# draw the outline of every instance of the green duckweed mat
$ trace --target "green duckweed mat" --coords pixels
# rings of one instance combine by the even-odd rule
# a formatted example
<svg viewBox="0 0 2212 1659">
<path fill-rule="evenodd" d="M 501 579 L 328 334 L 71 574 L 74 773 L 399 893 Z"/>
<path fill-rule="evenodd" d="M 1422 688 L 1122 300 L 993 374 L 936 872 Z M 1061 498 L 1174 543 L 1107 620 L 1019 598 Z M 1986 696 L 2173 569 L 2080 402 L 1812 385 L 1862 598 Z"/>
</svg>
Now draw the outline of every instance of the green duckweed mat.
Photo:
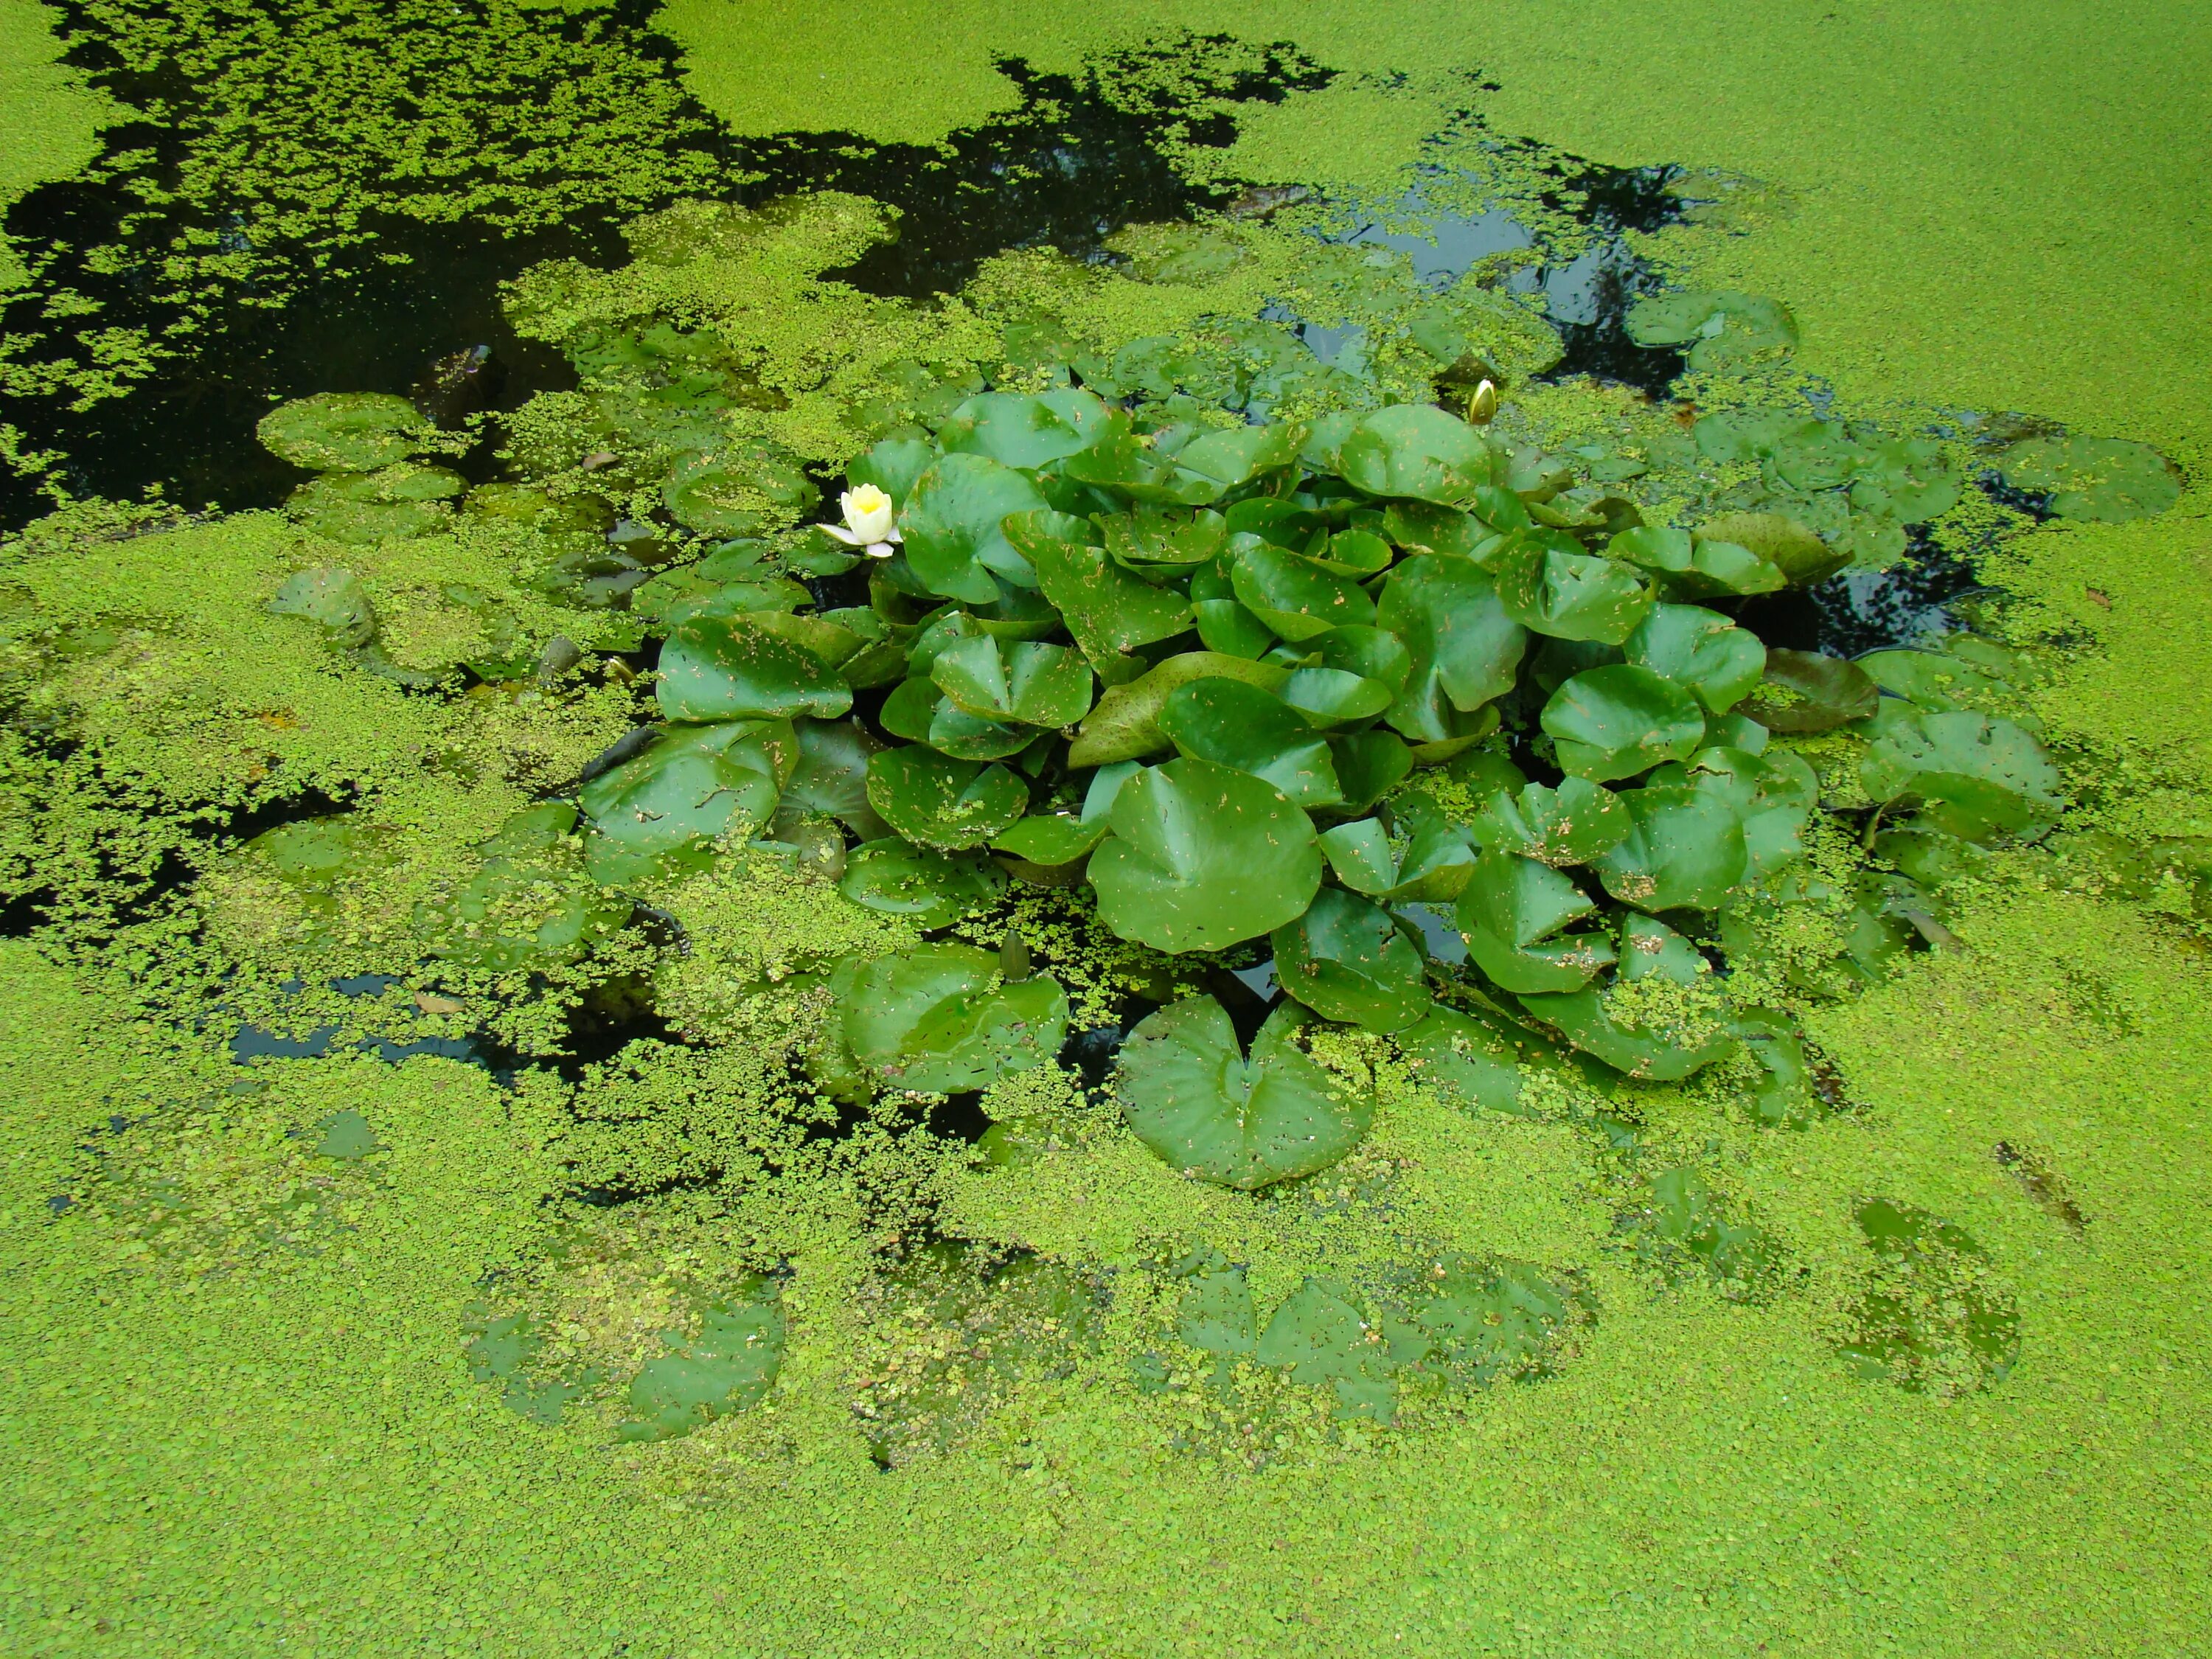
<svg viewBox="0 0 2212 1659">
<path fill-rule="evenodd" d="M 1800 332 L 1792 367 L 1856 416 L 1917 427 L 1955 411 L 2009 412 L 2158 449 L 2185 483 L 2175 505 L 2124 522 L 1984 514 L 1956 532 L 2040 667 L 2022 696 L 2075 805 L 2058 843 L 1999 852 L 1917 948 L 1805 1014 L 1822 1106 L 1774 1127 L 1718 1087 L 1634 1090 L 1620 1145 L 1571 1073 L 1542 1073 L 1524 1112 L 1466 1111 L 1387 1060 L 1369 1139 L 1296 1198 L 1270 1204 L 1184 1181 L 1087 1105 L 1075 1072 L 1047 1066 L 999 1081 L 981 1154 L 881 1104 L 797 1120 L 783 1061 L 822 1005 L 773 988 L 913 942 L 913 927 L 761 866 L 726 888 L 670 876 L 647 896 L 692 930 L 686 955 L 521 860 L 453 896 L 441 871 L 623 734 L 637 708 L 612 679 L 566 697 L 418 696 L 407 673 L 512 651 L 450 587 L 497 590 L 520 638 L 620 653 L 628 612 L 569 609 L 504 578 L 510 530 L 483 522 L 438 542 L 442 601 L 400 543 L 352 544 L 386 629 L 375 674 L 263 607 L 295 568 L 295 529 L 268 511 L 185 523 L 80 504 L 10 545 L 0 592 L 71 616 L 35 661 L 45 713 L 104 757 L 0 733 L 0 870 L 9 893 L 193 890 L 192 904 L 51 909 L 0 948 L 0 1648 L 11 1654 L 842 1656 L 989 1654 L 2184 1654 L 2209 1650 L 2211 969 L 2203 861 L 2132 856 L 2212 836 L 2212 338 L 2201 328 L 2212 19 L 2180 4 L 1687 3 L 1007 5 L 675 0 L 659 18 L 698 105 L 738 135 L 831 131 L 924 146 L 1023 101 L 1002 62 L 1071 73 L 1104 50 L 1184 35 L 1288 43 L 1336 79 L 1239 106 L 1231 144 L 1185 144 L 1190 177 L 1376 191 L 1459 118 L 1619 167 L 1674 163 L 1759 183 L 1750 208 L 1654 238 L 1652 254 L 1681 286 L 1786 298 Z M 1454 1289 L 1460 1370 L 1386 1423 L 1353 1409 L 1370 1374 L 1268 1350 L 1267 1312 L 1303 1296 L 1310 1329 L 1336 1317 L 1305 1276 L 1396 1253 Z M 56 61 L 55 12 L 0 4 L 0 200 L 89 161 L 100 98 Z M 272 769 L 375 817 L 359 839 L 283 844 L 285 878 L 163 822 L 213 796 L 207 827 L 243 836 Z M 566 1068 L 537 1064 L 575 1008 L 630 1030 L 619 987 L 647 983 L 682 1028 Z M 393 910 L 494 942 L 433 983 L 391 951 Z M 507 903 L 594 945 L 591 986 L 564 944 L 519 980 L 495 927 Z M 775 412 L 775 438 L 834 471 L 858 445 L 807 403 Z M 599 198 L 626 210 L 696 191 L 695 162 L 625 167 Z M 815 294 L 823 338 L 888 324 Z M 812 337 L 786 317 L 761 325 L 777 352 Z M 231 1046 L 241 1019 L 267 1039 L 251 1066 Z M 601 8 L 541 6 L 585 33 Z"/>
</svg>

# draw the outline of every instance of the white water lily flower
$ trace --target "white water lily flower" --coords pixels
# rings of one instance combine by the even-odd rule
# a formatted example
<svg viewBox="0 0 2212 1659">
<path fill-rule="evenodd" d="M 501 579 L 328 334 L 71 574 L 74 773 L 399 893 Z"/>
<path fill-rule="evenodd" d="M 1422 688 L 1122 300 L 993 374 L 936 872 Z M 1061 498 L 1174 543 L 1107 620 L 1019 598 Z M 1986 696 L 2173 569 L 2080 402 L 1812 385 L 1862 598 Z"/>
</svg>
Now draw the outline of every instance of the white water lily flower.
<svg viewBox="0 0 2212 1659">
<path fill-rule="evenodd" d="M 873 483 L 865 483 L 840 495 L 840 506 L 845 519 L 844 526 L 825 525 L 820 527 L 846 544 L 862 548 L 870 557 L 888 558 L 902 538 L 896 526 L 894 505 L 889 495 Z"/>
</svg>

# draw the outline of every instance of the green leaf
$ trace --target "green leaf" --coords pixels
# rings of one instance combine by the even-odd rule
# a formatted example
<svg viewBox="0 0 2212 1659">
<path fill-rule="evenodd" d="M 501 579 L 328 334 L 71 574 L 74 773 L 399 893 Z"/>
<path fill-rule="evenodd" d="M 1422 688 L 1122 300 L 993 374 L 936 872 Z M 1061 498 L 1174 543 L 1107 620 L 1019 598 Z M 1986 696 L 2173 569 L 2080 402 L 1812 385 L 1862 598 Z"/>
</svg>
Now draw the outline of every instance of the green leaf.
<svg viewBox="0 0 2212 1659">
<path fill-rule="evenodd" d="M 762 534 L 787 524 L 817 505 L 819 492 L 794 458 L 767 446 L 755 445 L 735 451 L 690 456 L 680 462 L 662 487 L 663 503 L 681 525 L 707 535 L 730 538 Z"/>
<path fill-rule="evenodd" d="M 953 454 L 944 457 L 920 477 L 900 517 L 906 561 L 930 592 L 971 604 L 988 604 L 999 599 L 1000 577 L 1022 586 L 1036 586 L 1038 580 L 1030 563 L 1008 539 L 1001 526 L 1007 515 L 1040 511 L 1048 505 L 1036 484 L 1025 476 L 982 455 Z"/>
<path fill-rule="evenodd" d="M 1748 854 L 1741 821 L 1729 801 L 1716 792 L 1688 787 L 1653 786 L 1626 792 L 1622 796 L 1635 822 L 1632 830 L 1617 847 L 1594 861 L 1605 889 L 1617 899 L 1646 911 L 1719 908 L 1749 871 Z"/>
<path fill-rule="evenodd" d="M 1798 329 L 1790 313 L 1780 302 L 1732 291 L 1679 291 L 1641 299 L 1629 309 L 1624 324 L 1630 337 L 1641 346 L 1687 346 L 1689 368 L 1702 373 L 1721 373 L 1743 366 L 1762 356 L 1785 353 L 1798 343 Z"/>
<path fill-rule="evenodd" d="M 1086 448 L 1104 427 L 1108 408 L 1094 392 L 1062 386 L 1036 396 L 988 392 L 969 398 L 954 410 L 937 434 L 944 452 L 981 455 L 1010 468 L 1034 471 Z"/>
<path fill-rule="evenodd" d="M 1468 1105 L 1511 1114 L 1519 1112 L 1522 1069 L 1516 1048 L 1496 1024 L 1440 1005 L 1433 1007 L 1417 1024 L 1395 1034 L 1394 1039 L 1419 1079 L 1433 1082 Z"/>
<path fill-rule="evenodd" d="M 1235 599 L 1195 600 L 1190 606 L 1200 639 L 1208 651 L 1252 659 L 1261 658 L 1279 637 L 1265 623 Z"/>
<path fill-rule="evenodd" d="M 1758 687 L 1765 670 L 1766 651 L 1756 636 L 1719 613 L 1695 606 L 1661 604 L 1654 607 L 1622 646 L 1626 660 L 1691 688 L 1706 708 L 1716 714 L 1726 713 Z"/>
<path fill-rule="evenodd" d="M 1234 768 L 1266 780 L 1301 807 L 1339 805 L 1344 799 L 1328 744 L 1301 714 L 1267 691 L 1241 681 L 1212 678 L 1191 682 L 1173 691 L 1161 708 L 1158 726 L 1182 755 Z"/>
<path fill-rule="evenodd" d="M 970 714 L 954 705 L 949 698 L 940 696 L 932 708 L 925 738 L 927 746 L 956 759 L 972 761 L 1002 760 L 1019 753 L 1037 738 L 1036 727 L 1006 724 Z"/>
<path fill-rule="evenodd" d="M 1879 689 L 1867 672 L 1851 662 L 1824 654 L 1778 648 L 1767 652 L 1764 681 L 1767 687 L 1743 711 L 1771 731 L 1808 734 L 1832 730 L 1850 721 L 1873 715 L 1880 702 Z"/>
<path fill-rule="evenodd" d="M 368 473 L 325 473 L 301 485 L 288 498 L 287 508 L 308 532 L 331 541 L 359 545 L 422 535 L 447 520 L 449 511 L 444 502 L 464 491 L 465 482 L 447 468 L 400 462 Z"/>
<path fill-rule="evenodd" d="M 1028 790 L 1019 776 L 1002 765 L 984 766 L 914 747 L 884 750 L 869 758 L 867 791 L 870 803 L 892 828 L 908 840 L 944 851 L 983 846 L 1020 817 L 1028 805 Z"/>
<path fill-rule="evenodd" d="M 378 626 L 372 604 L 358 578 L 350 570 L 332 567 L 317 567 L 296 573 L 282 584 L 265 608 L 272 613 L 303 617 L 320 626 L 328 642 L 349 649 L 367 645 L 374 636 Z"/>
<path fill-rule="evenodd" d="M 903 505 L 921 477 L 933 465 L 939 454 L 934 446 L 924 439 L 895 437 L 884 439 L 852 463 L 848 471 L 848 483 L 854 487 L 872 483 L 891 498 L 895 505 Z"/>
<path fill-rule="evenodd" d="M 1612 991 L 1589 988 L 1572 993 L 1524 995 L 1519 1000 L 1530 1013 L 1556 1027 L 1577 1048 L 1639 1081 L 1677 1082 L 1734 1052 L 1738 1042 L 1732 1030 L 1717 1020 L 1694 1018 L 1680 1025 L 1634 1024 L 1616 1016 Z"/>
<path fill-rule="evenodd" d="M 1518 1261 L 1480 1262 L 1458 1255 L 1439 1260 L 1422 1276 L 1407 1312 L 1432 1343 L 1431 1352 L 1450 1371 L 1479 1387 L 1503 1380 L 1540 1375 L 1574 1313 L 1573 1297 L 1534 1267 Z"/>
<path fill-rule="evenodd" d="M 1586 554 L 1540 537 L 1558 532 L 1519 532 L 1500 550 L 1492 561 L 1500 599 L 1507 613 L 1532 631 L 1557 638 L 1619 645 L 1626 639 L 1651 609 L 1652 595 L 1632 567 L 1614 560 Z"/>
<path fill-rule="evenodd" d="M 1478 495 L 1494 502 L 1482 516 L 1453 508 L 1420 501 L 1394 501 L 1384 510 L 1384 529 L 1392 542 L 1408 551 L 1473 559 L 1503 531 L 1528 527 L 1529 521 L 1524 507 L 1512 492 L 1487 486 Z"/>
<path fill-rule="evenodd" d="M 2017 489 L 2049 494 L 2049 509 L 2058 517 L 2077 520 L 2118 522 L 2157 514 L 2172 507 L 2181 496 L 2181 480 L 2172 465 L 2148 446 L 2126 441 L 2071 436 L 2026 439 L 2009 447 L 1997 460 L 2003 481 Z"/>
<path fill-rule="evenodd" d="M 1923 824 L 1968 842 L 1983 842 L 2001 836 L 2029 836 L 2054 823 L 2064 806 L 2057 769 L 2035 737 L 2013 721 L 1966 711 L 1920 712 L 1886 723 L 1861 765 L 1861 781 L 1875 800 L 1918 799 Z"/>
<path fill-rule="evenodd" d="M 1139 1139 L 1174 1168 L 1208 1182 L 1244 1191 L 1319 1171 L 1338 1162 L 1364 1137 L 1373 1116 L 1374 1101 L 1321 1068 L 1290 1040 L 1298 1018 L 1287 1006 L 1271 1014 L 1246 1056 L 1241 1053 L 1230 1018 L 1212 998 L 1182 1000 L 1155 1012 L 1135 1027 L 1117 1057 L 1116 1094 L 1127 1123 Z"/>
<path fill-rule="evenodd" d="M 1346 725 L 1370 720 L 1392 706 L 1394 690 L 1385 683 L 1339 669 L 1314 667 L 1291 670 L 1279 695 L 1282 702 L 1300 712 L 1312 726 Z"/>
<path fill-rule="evenodd" d="M 1289 672 L 1277 665 L 1210 652 L 1184 653 L 1169 658 L 1130 683 L 1108 688 L 1085 721 L 1066 758 L 1069 767 L 1079 769 L 1143 757 L 1170 747 L 1170 741 L 1158 722 L 1169 698 L 1182 686 L 1204 678 L 1222 678 L 1240 681 L 1272 693 L 1286 683 Z"/>
<path fill-rule="evenodd" d="M 676 623 L 660 653 L 656 698 L 665 719 L 686 721 L 805 716 L 833 720 L 851 709 L 853 691 L 829 661 L 777 626 L 777 621 L 805 621 L 768 612 L 722 616 L 696 608 Z"/>
<path fill-rule="evenodd" d="M 1705 725 L 1696 698 L 1687 688 L 1645 667 L 1620 664 L 1584 671 L 1565 682 L 1547 703 L 1541 715 L 1542 729 L 1554 739 L 1559 766 L 1569 773 L 1599 783 L 1632 776 L 1662 762 L 1685 758 L 1697 748 Z"/>
<path fill-rule="evenodd" d="M 585 784 L 579 801 L 590 823 L 586 839 L 586 868 L 603 886 L 620 884 L 666 871 L 704 867 L 719 841 L 740 841 L 757 832 L 775 812 L 781 784 L 798 762 L 799 744 L 789 722 L 744 720 L 667 730 L 643 752 Z"/>
<path fill-rule="evenodd" d="M 313 471 L 365 473 L 398 463 L 429 447 L 435 435 L 433 423 L 404 398 L 391 394 L 325 392 L 284 402 L 261 418 L 256 434 L 264 446 L 283 460 Z"/>
<path fill-rule="evenodd" d="M 1006 874 L 988 860 L 975 854 L 948 854 L 888 837 L 867 842 L 852 850 L 838 889 L 844 896 L 871 909 L 908 918 L 917 928 L 927 930 L 944 926 L 994 902 L 1007 885 Z"/>
<path fill-rule="evenodd" d="M 1413 499 L 1448 506 L 1464 506 L 1478 487 L 1498 483 L 1498 456 L 1480 432 L 1433 404 L 1394 404 L 1362 417 L 1340 443 L 1337 471 L 1346 482 L 1371 496 Z"/>
<path fill-rule="evenodd" d="M 1262 1334 L 1255 1357 L 1261 1364 L 1287 1370 L 1293 1382 L 1329 1389 L 1337 1399 L 1340 1414 L 1389 1423 L 1396 1403 L 1395 1367 L 1379 1334 L 1367 1323 L 1345 1287 L 1326 1279 L 1310 1278 L 1278 1308 Z"/>
<path fill-rule="evenodd" d="M 1115 490 L 1139 502 L 1200 507 L 1219 499 L 1226 487 L 1216 479 L 1181 467 L 1175 459 L 1132 432 L 1126 416 L 1116 413 L 1090 446 L 1061 465 L 1062 476 L 1073 481 Z"/>
<path fill-rule="evenodd" d="M 1804 758 L 1787 750 L 1758 757 L 1735 748 L 1717 747 L 1702 750 L 1686 764 L 1662 767 L 1650 775 L 1650 784 L 1662 787 L 1689 787 L 1724 799 L 1741 823 L 1748 864 L 1748 878 L 1756 881 L 1804 855 L 1801 836 L 1819 799 L 1819 779 Z"/>
<path fill-rule="evenodd" d="M 1475 854 L 1461 831 L 1437 812 L 1419 814 L 1408 811 L 1400 814 L 1401 836 L 1393 839 L 1377 819 L 1368 817 L 1338 825 L 1319 836 L 1320 845 L 1337 878 L 1348 888 L 1388 904 L 1411 902 L 1448 902 L 1456 899 L 1472 873 Z"/>
<path fill-rule="evenodd" d="M 1850 554 L 1830 548 L 1814 532 L 1793 519 L 1771 512 L 1739 512 L 1722 515 L 1700 525 L 1694 532 L 1700 542 L 1728 544 L 1742 550 L 1756 561 L 1781 570 L 1790 586 L 1806 586 L 1826 579 L 1850 563 Z"/>
<path fill-rule="evenodd" d="M 779 1304 L 771 1298 L 749 1305 L 711 1307 L 702 1314 L 700 1334 L 688 1338 L 673 1330 L 659 1333 L 666 1353 L 646 1360 L 628 1389 L 628 1405 L 635 1416 L 616 1427 L 616 1439 L 624 1442 L 653 1442 L 681 1437 L 757 1403 L 767 1392 L 778 1372 L 785 1346 L 786 1323 Z"/>
<path fill-rule="evenodd" d="M 1304 912 L 1320 885 L 1323 865 L 1310 818 L 1274 787 L 1248 774 L 1201 759 L 1182 758 L 1138 773 L 1121 786 L 1108 818 L 1112 833 L 1092 855 L 1090 869 L 1102 921 L 1118 935 L 1170 953 L 1220 948 L 1270 931 Z"/>
<path fill-rule="evenodd" d="M 1285 640 L 1298 642 L 1344 625 L 1371 625 L 1376 618 L 1374 603 L 1352 579 L 1326 569 L 1311 560 L 1251 537 L 1234 538 L 1230 574 L 1236 598 L 1261 621 Z"/>
<path fill-rule="evenodd" d="M 1571 878 L 1548 866 L 1504 852 L 1486 852 L 1479 858 L 1457 904 L 1457 921 L 1476 966 L 1501 988 L 1517 994 L 1577 989 L 1616 958 L 1612 941 L 1600 933 L 1555 937 L 1568 923 L 1594 914 L 1596 906 Z"/>
<path fill-rule="evenodd" d="M 1507 613 L 1492 577 L 1466 561 L 1425 555 L 1400 562 L 1386 580 L 1377 610 L 1376 624 L 1403 641 L 1411 665 L 1405 689 L 1387 713 L 1389 724 L 1417 742 L 1437 742 L 1459 735 L 1454 714 L 1474 711 L 1511 690 L 1528 640 L 1527 630 Z"/>
<path fill-rule="evenodd" d="M 1228 538 L 1228 526 L 1221 514 L 1204 509 L 1194 514 L 1170 514 L 1158 507 L 1141 505 L 1128 514 L 1102 517 L 1096 523 L 1115 562 L 1134 572 L 1163 580 L 1194 565 L 1208 562 L 1218 556 Z"/>
<path fill-rule="evenodd" d="M 1054 814 L 1026 817 L 992 840 L 992 847 L 1037 866 L 1049 868 L 1073 864 L 1094 849 L 1108 831 L 1103 817 L 1088 820 L 1071 815 Z"/>
<path fill-rule="evenodd" d="M 1322 888 L 1303 915 L 1275 930 L 1272 937 L 1278 976 L 1285 992 L 1325 1018 L 1357 1024 L 1368 1030 L 1386 1032 L 1401 1029 L 1420 1018 L 1431 1002 L 1421 957 L 1384 911 L 1364 899 L 1335 888 Z"/>
<path fill-rule="evenodd" d="M 1073 638 L 1093 665 L 1110 683 L 1123 662 L 1141 673 L 1142 663 L 1124 654 L 1182 632 L 1190 626 L 1191 609 L 1180 595 L 1146 582 L 1107 556 L 1090 521 L 1063 514 L 1043 511 L 1011 515 L 1003 530 L 1012 544 L 1031 561 L 1045 598 L 1059 611 Z"/>
<path fill-rule="evenodd" d="M 1297 460 L 1308 428 L 1295 422 L 1211 430 L 1179 448 L 1173 458 L 1178 468 L 1218 483 L 1225 490 L 1240 487 L 1262 473 L 1289 465 Z"/>
<path fill-rule="evenodd" d="M 1227 1359 L 1250 1356 L 1256 1347 L 1259 1324 L 1243 1268 L 1224 1266 L 1197 1274 L 1192 1279 L 1178 1306 L 1176 1328 L 1181 1340 L 1205 1352 Z"/>
<path fill-rule="evenodd" d="M 933 680 L 959 709 L 980 719 L 1054 729 L 1073 725 L 1089 711 L 1092 700 L 1092 675 L 1081 656 L 1070 647 L 1025 641 L 1006 646 L 988 634 L 954 641 L 936 656 L 930 671 Z"/>
<path fill-rule="evenodd" d="M 1632 820 L 1620 797 L 1585 778 L 1570 775 L 1555 789 L 1539 784 L 1528 784 L 1516 795 L 1502 790 L 1492 794 L 1469 828 L 1477 843 L 1486 850 L 1507 852 L 1555 866 L 1590 862 L 1617 846 L 1631 830 Z"/>
<path fill-rule="evenodd" d="M 895 1088 L 946 1094 L 988 1087 L 1000 1076 L 1033 1068 L 1054 1058 L 1066 1039 L 1069 1008 L 1062 987 L 1048 975 L 1000 984 L 998 954 L 957 944 L 927 944 L 865 963 L 849 960 L 839 967 L 832 983 L 846 1042 L 854 1057 Z"/>
<path fill-rule="evenodd" d="M 1411 680 L 1413 664 L 1409 649 L 1397 635 L 1377 627 L 1345 626 L 1309 640 L 1303 645 L 1310 661 L 1318 659 L 1318 665 L 1382 683 L 1395 695 L 1403 691 Z"/>
</svg>

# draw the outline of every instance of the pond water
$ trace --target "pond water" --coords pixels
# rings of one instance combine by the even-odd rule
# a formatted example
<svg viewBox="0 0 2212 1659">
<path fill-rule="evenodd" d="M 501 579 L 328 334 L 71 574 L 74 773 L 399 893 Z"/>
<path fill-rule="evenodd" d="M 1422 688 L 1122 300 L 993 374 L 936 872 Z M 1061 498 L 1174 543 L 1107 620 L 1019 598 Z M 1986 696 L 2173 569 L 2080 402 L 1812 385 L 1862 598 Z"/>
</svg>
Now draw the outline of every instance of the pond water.
<svg viewBox="0 0 2212 1659">
<path fill-rule="evenodd" d="M 2165 1305 L 2203 1252 L 2187 1210 L 2212 866 L 2193 763 L 2084 699 L 2147 593 L 2128 574 L 2201 514 L 2194 450 L 2075 398 L 1981 407 L 1932 356 L 1881 380 L 1832 350 L 1834 189 L 1809 163 L 1752 178 L 1728 122 L 1508 126 L 1514 83 L 1570 86 L 1551 46 L 1496 72 L 1404 20 L 1261 40 L 1213 6 L 1103 21 L 707 4 L 93 0 L 32 17 L 28 61 L 119 100 L 97 160 L 16 190 L 0 223 L 25 264 L 0 331 L 0 1090 L 10 1101 L 4 1250 L 23 1279 L 21 1437 L 25 1652 L 129 1631 L 150 1650 L 530 1652 L 2032 1650 L 2187 1650 L 2209 1626 L 2182 1594 L 2069 1606 L 2074 1565 L 2020 1562 L 2026 1538 L 2179 1583 L 2197 1501 L 2200 1340 Z M 819 125 L 778 131 L 732 103 L 765 54 L 826 86 Z M 912 100 L 946 99 L 936 139 L 890 119 L 859 42 L 915 54 Z"/>
</svg>

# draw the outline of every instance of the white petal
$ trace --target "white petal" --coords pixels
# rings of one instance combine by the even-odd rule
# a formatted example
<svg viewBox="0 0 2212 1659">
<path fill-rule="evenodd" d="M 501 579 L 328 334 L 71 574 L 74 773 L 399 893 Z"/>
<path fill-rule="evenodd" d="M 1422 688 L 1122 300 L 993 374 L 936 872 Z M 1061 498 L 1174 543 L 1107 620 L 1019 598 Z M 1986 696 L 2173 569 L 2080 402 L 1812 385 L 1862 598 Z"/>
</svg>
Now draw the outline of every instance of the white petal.
<svg viewBox="0 0 2212 1659">
<path fill-rule="evenodd" d="M 859 546 L 863 544 L 863 538 L 841 526 L 830 524 L 823 524 L 817 526 L 848 545 Z"/>
</svg>

